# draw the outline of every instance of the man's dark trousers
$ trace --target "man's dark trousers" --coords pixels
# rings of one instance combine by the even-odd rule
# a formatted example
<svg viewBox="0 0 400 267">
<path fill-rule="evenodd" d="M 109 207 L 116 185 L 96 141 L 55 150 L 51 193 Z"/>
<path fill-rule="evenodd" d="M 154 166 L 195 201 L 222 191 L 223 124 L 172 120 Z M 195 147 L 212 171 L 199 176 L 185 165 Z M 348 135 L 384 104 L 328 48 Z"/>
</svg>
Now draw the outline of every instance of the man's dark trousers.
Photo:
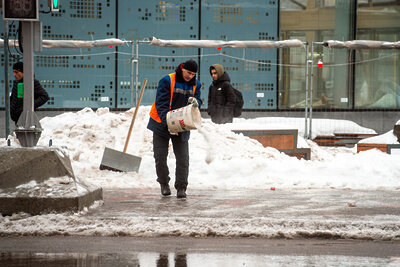
<svg viewBox="0 0 400 267">
<path fill-rule="evenodd" d="M 168 167 L 167 162 L 168 153 L 169 139 L 171 139 L 176 160 L 175 189 L 182 188 L 186 189 L 188 183 L 189 161 L 189 148 L 188 141 L 182 141 L 180 136 L 176 135 L 170 135 L 170 138 L 163 137 L 153 132 L 153 148 L 156 167 L 157 181 L 161 184 L 168 184 L 170 180 Z"/>
</svg>

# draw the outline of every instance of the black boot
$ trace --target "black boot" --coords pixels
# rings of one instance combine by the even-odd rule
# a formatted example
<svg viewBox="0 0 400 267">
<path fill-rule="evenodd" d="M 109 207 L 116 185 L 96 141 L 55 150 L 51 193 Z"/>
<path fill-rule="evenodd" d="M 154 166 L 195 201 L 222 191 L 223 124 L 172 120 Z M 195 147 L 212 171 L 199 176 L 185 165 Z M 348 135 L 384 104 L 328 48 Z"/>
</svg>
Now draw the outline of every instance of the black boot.
<svg viewBox="0 0 400 267">
<path fill-rule="evenodd" d="M 186 189 L 184 188 L 178 188 L 177 191 L 177 198 L 186 198 L 186 192 L 185 194 Z"/>
<path fill-rule="evenodd" d="M 167 184 L 160 184 L 161 186 L 161 193 L 163 196 L 167 196 L 171 195 L 171 191 L 169 185 Z"/>
</svg>

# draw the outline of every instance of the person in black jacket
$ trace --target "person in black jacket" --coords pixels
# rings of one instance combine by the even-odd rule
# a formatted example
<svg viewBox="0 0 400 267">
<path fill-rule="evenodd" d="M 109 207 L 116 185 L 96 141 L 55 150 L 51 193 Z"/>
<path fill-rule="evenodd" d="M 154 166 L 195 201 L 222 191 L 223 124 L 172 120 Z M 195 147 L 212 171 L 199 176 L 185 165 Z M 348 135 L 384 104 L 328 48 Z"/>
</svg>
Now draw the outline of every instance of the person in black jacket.
<svg viewBox="0 0 400 267">
<path fill-rule="evenodd" d="M 10 98 L 10 114 L 11 118 L 16 124 L 23 110 L 23 90 L 18 91 L 18 83 L 22 83 L 23 86 L 23 76 L 24 78 L 23 69 L 23 62 L 18 62 L 13 65 L 13 74 L 15 78 L 13 85 L 12 92 Z M 49 99 L 48 93 L 43 88 L 38 80 L 34 79 L 34 110 L 35 110 L 47 102 Z"/>
<path fill-rule="evenodd" d="M 233 121 L 233 112 L 235 104 L 236 97 L 232 87 L 230 83 L 230 78 L 227 72 L 224 71 L 224 67 L 219 64 L 214 64 L 209 68 L 213 81 L 209 88 L 208 101 L 208 107 L 207 111 L 211 118 L 212 122 L 219 124 L 230 123 Z"/>
</svg>

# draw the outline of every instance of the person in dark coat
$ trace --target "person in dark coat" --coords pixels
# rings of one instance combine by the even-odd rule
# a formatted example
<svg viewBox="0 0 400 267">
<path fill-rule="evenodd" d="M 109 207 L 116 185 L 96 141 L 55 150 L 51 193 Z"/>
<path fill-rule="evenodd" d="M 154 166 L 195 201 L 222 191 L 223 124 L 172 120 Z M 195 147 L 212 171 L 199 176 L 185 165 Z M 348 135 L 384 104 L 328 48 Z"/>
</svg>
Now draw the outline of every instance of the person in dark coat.
<svg viewBox="0 0 400 267">
<path fill-rule="evenodd" d="M 233 112 L 235 104 L 236 97 L 232 87 L 230 83 L 230 78 L 227 72 L 224 71 L 224 67 L 219 64 L 214 64 L 209 68 L 213 81 L 209 88 L 208 103 L 208 107 L 207 111 L 208 115 L 210 115 L 212 122 L 219 124 L 230 123 L 233 121 Z"/>
<path fill-rule="evenodd" d="M 24 78 L 23 69 L 23 62 L 18 62 L 13 65 L 13 74 L 15 78 L 13 85 L 12 92 L 10 98 L 10 114 L 11 118 L 16 124 L 23 110 L 23 92 L 18 92 L 18 83 L 22 83 L 23 86 L 23 76 Z M 45 104 L 49 99 L 48 93 L 43 88 L 38 80 L 34 79 L 34 110 Z"/>
<path fill-rule="evenodd" d="M 200 108 L 202 103 L 201 98 L 201 83 L 196 79 L 196 75 L 198 68 L 197 63 L 193 60 L 188 60 L 178 66 L 175 72 L 165 76 L 159 81 L 156 97 L 150 112 L 150 117 L 147 128 L 153 131 L 153 147 L 157 178 L 157 182 L 159 182 L 161 187 L 161 194 L 167 196 L 171 194 L 169 186 L 170 177 L 167 162 L 169 143 L 171 138 L 176 161 L 175 182 L 174 187 L 177 189 L 177 198 L 186 198 L 186 191 L 188 183 L 189 165 L 189 146 L 188 142 L 190 135 L 190 131 L 181 132 L 177 135 L 174 135 L 169 132 L 166 120 L 166 116 L 168 112 L 188 105 L 188 103 L 192 103 Z M 172 103 L 171 100 L 171 88 L 173 92 L 172 95 Z M 170 87 L 174 84 L 173 88 Z"/>
</svg>

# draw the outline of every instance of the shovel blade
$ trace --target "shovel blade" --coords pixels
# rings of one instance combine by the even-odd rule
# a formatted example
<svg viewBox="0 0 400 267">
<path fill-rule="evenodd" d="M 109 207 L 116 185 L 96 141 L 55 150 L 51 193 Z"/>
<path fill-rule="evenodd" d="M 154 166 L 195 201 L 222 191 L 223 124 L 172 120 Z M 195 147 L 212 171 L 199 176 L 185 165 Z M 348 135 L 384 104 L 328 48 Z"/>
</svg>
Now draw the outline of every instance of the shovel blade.
<svg viewBox="0 0 400 267">
<path fill-rule="evenodd" d="M 139 157 L 105 147 L 105 148 L 102 160 L 100 167 L 100 170 L 109 170 L 123 172 L 138 172 L 140 165 L 141 161 L 141 157 Z"/>
</svg>

